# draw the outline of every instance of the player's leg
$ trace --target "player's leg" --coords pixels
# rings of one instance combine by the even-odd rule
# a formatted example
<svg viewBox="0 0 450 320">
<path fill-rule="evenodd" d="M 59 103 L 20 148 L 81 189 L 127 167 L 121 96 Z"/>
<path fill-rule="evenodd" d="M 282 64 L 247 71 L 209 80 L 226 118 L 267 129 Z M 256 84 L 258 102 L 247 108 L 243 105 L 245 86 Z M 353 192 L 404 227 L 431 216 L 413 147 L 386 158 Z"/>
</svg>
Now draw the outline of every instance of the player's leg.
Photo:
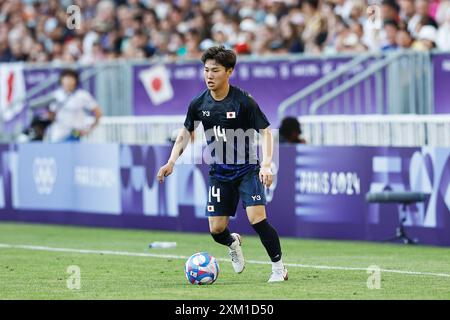
<svg viewBox="0 0 450 320">
<path fill-rule="evenodd" d="M 206 214 L 208 217 L 210 233 L 215 241 L 220 244 L 227 246 L 229 250 L 229 254 L 231 258 L 233 268 L 236 273 L 240 273 L 244 270 L 245 262 L 241 245 L 241 238 L 239 234 L 230 232 L 228 228 L 229 217 L 234 216 L 239 199 L 239 195 L 236 187 L 231 183 L 219 181 L 210 177 L 209 182 L 209 193 Z"/>
<path fill-rule="evenodd" d="M 229 216 L 208 216 L 210 232 L 214 240 L 218 243 L 226 246 L 230 246 L 234 242 L 234 238 L 232 237 L 230 232 L 228 228 Z"/>
<path fill-rule="evenodd" d="M 282 281 L 287 280 L 287 270 L 284 266 L 281 258 L 282 254 L 280 240 L 277 232 L 270 224 L 267 219 L 265 207 L 266 202 L 264 190 L 264 186 L 260 182 L 257 169 L 245 175 L 240 185 L 239 189 L 243 204 L 246 210 L 249 221 L 253 228 L 259 236 L 262 243 L 272 262 L 272 273 L 268 282 Z"/>
<path fill-rule="evenodd" d="M 248 218 L 253 228 L 259 236 L 261 241 L 267 252 L 272 262 L 272 273 L 270 277 L 269 282 L 283 281 L 288 279 L 288 275 L 287 270 L 284 265 L 281 258 L 282 254 L 280 240 L 277 232 L 268 221 L 266 216 L 265 205 L 257 205 L 255 206 L 247 206 L 246 209 Z"/>
</svg>

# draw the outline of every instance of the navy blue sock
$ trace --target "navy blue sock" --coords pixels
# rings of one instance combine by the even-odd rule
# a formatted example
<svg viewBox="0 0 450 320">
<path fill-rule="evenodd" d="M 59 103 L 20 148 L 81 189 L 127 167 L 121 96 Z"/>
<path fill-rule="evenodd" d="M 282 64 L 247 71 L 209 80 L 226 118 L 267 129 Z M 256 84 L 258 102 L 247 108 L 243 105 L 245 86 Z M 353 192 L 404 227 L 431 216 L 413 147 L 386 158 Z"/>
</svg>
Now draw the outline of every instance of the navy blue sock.
<svg viewBox="0 0 450 320">
<path fill-rule="evenodd" d="M 228 228 L 224 228 L 226 229 L 220 233 L 216 233 L 218 234 L 211 233 L 212 236 L 215 241 L 220 244 L 224 245 L 229 246 L 234 242 L 234 238 L 232 237 L 230 232 Z"/>
<path fill-rule="evenodd" d="M 282 255 L 280 242 L 279 237 L 275 229 L 268 223 L 267 219 L 265 219 L 253 225 L 252 226 L 259 236 L 261 241 L 267 252 L 272 262 L 277 262 L 281 260 L 281 255 Z"/>
</svg>

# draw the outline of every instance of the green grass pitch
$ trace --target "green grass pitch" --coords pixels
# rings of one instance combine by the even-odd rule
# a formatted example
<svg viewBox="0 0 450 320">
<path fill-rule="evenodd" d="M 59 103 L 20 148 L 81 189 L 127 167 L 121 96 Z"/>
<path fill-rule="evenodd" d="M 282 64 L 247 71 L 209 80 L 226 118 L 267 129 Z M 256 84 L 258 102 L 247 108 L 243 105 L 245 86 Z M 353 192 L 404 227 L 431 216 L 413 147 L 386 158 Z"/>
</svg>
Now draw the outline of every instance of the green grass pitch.
<svg viewBox="0 0 450 320">
<path fill-rule="evenodd" d="M 0 223 L 0 299 L 221 299 L 435 299 L 450 299 L 450 249 L 433 247 L 342 241 L 331 241 L 282 238 L 283 260 L 289 264 L 289 280 L 283 283 L 266 284 L 270 272 L 271 264 L 257 263 L 268 261 L 266 253 L 257 237 L 248 235 L 243 236 L 243 251 L 248 262 L 243 274 L 235 274 L 229 261 L 219 260 L 220 272 L 217 282 L 209 286 L 195 286 L 188 283 L 183 272 L 185 257 L 199 251 L 206 251 L 220 259 L 227 259 L 227 249 L 214 242 L 207 231 L 201 234 L 134 230 L 128 230 L 6 223 Z M 68 289 L 67 282 L 70 276 L 66 269 L 72 265 L 79 266 L 81 273 L 81 289 Z M 381 268 L 379 289 L 369 289 L 367 285 L 369 275 L 365 269 L 373 264 Z M 177 247 L 169 249 L 147 249 L 148 244 L 154 241 L 177 241 Z M 92 250 L 87 252 L 52 251 L 48 248 L 59 248 Z M 42 246 L 41 250 L 19 247 L 19 245 Z M 95 250 L 107 250 L 112 252 L 99 252 Z M 418 272 L 413 274 L 404 271 Z M 131 253 L 144 254 L 140 256 Z M 147 254 L 159 255 L 154 257 Z"/>
</svg>

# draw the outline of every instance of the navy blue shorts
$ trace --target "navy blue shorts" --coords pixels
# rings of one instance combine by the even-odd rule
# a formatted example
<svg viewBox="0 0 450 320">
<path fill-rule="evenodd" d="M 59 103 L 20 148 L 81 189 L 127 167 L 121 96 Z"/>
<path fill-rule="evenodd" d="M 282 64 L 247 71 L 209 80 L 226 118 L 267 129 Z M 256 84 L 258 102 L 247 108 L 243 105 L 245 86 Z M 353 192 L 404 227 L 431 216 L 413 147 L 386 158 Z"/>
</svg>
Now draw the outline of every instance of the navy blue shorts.
<svg viewBox="0 0 450 320">
<path fill-rule="evenodd" d="M 206 216 L 235 216 L 236 211 L 239 199 L 242 199 L 243 209 L 249 206 L 266 205 L 266 201 L 264 187 L 259 178 L 259 168 L 250 171 L 240 178 L 230 181 L 226 181 L 220 180 L 210 175 L 208 181 L 209 185 L 208 190 L 208 200 L 206 210 Z"/>
</svg>

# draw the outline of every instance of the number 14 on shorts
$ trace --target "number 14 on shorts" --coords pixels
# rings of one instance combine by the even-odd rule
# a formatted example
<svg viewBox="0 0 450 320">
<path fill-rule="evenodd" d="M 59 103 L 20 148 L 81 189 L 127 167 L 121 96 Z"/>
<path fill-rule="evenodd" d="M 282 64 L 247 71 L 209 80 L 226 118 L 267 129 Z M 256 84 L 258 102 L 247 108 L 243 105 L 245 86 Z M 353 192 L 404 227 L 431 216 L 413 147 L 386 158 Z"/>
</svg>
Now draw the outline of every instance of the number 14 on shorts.
<svg viewBox="0 0 450 320">
<path fill-rule="evenodd" d="M 211 201 L 213 197 L 217 199 L 216 202 L 219 203 L 220 203 L 220 188 L 215 188 L 215 186 L 209 186 L 208 197 L 208 201 L 209 205 L 207 207 L 207 211 L 210 212 L 214 212 L 214 205 L 211 205 Z"/>
<path fill-rule="evenodd" d="M 211 203 L 212 197 L 216 198 L 217 199 L 217 203 L 220 203 L 220 188 L 216 188 L 215 186 L 209 186 L 208 198 L 208 202 Z"/>
</svg>

